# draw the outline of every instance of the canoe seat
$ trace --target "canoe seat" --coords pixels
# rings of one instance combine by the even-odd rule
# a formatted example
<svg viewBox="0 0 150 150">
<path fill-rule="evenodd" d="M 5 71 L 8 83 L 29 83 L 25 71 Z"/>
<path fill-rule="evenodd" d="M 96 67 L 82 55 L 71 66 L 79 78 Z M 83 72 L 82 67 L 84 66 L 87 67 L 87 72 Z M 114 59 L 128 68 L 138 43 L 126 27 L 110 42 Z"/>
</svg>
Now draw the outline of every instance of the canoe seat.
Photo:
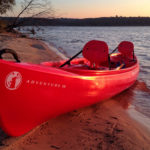
<svg viewBox="0 0 150 150">
<path fill-rule="evenodd" d="M 122 41 L 118 46 L 118 50 L 122 55 L 123 56 L 129 59 L 133 59 L 134 53 L 134 46 L 132 42 L 128 41 Z"/>
<path fill-rule="evenodd" d="M 108 45 L 103 41 L 92 40 L 85 44 L 84 49 L 83 47 L 83 51 L 82 53 L 85 59 L 86 58 L 90 63 L 90 67 L 93 68 L 99 68 L 99 66 L 107 66 L 108 68 L 108 60 L 109 62 L 108 57 L 109 56 L 108 49 Z"/>
<path fill-rule="evenodd" d="M 118 50 L 121 54 L 121 61 L 126 65 L 124 66 L 129 67 L 135 63 L 134 60 L 134 44 L 132 42 L 128 41 L 122 41 L 118 46 Z"/>
</svg>

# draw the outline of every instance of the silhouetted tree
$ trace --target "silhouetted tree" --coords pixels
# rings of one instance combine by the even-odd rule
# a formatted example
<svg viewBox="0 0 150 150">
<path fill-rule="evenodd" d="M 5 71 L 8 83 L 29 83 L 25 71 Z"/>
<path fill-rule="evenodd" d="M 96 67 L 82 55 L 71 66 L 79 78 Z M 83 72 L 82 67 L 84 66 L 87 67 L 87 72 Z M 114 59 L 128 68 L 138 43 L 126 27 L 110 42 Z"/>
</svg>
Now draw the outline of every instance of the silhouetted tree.
<svg viewBox="0 0 150 150">
<path fill-rule="evenodd" d="M 0 14 L 4 14 L 8 11 L 6 10 L 11 10 L 13 5 L 15 5 L 15 0 L 0 0 Z"/>
<path fill-rule="evenodd" d="M 22 0 L 20 4 L 21 6 L 21 10 L 15 18 L 15 19 L 11 25 L 9 25 L 8 29 L 11 30 L 16 27 L 19 26 L 24 23 L 25 20 L 22 20 L 21 17 L 28 17 L 32 18 L 41 17 L 45 17 L 47 18 L 52 17 L 54 12 L 51 6 L 50 0 Z"/>
</svg>

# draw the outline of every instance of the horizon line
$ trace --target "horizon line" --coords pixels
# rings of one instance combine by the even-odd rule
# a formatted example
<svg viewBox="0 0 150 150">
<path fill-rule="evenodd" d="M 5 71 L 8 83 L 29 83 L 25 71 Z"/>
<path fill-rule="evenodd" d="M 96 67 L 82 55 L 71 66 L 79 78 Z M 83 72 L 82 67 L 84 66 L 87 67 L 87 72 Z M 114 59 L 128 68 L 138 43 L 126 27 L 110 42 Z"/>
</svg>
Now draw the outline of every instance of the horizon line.
<svg viewBox="0 0 150 150">
<path fill-rule="evenodd" d="M 104 18 L 150 18 L 150 16 L 121 16 L 118 15 L 114 16 L 108 16 L 94 17 L 89 17 L 81 18 L 71 17 L 73 18 L 69 17 L 53 17 L 55 16 L 51 17 L 34 17 L 37 18 L 54 19 L 89 19 Z M 10 18 L 14 18 L 17 16 L 0 16 L 2 18 L 3 17 Z M 31 17 L 25 16 L 27 17 L 19 17 L 22 18 L 33 18 Z"/>
</svg>

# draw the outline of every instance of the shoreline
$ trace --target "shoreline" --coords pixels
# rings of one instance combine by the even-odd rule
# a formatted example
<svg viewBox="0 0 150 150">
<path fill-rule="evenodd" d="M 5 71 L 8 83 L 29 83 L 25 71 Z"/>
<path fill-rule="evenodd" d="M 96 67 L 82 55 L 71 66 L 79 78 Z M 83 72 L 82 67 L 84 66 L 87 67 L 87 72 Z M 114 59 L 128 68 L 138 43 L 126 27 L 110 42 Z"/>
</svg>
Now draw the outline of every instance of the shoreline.
<svg viewBox="0 0 150 150">
<path fill-rule="evenodd" d="M 48 42 L 41 40 L 39 40 L 45 43 L 49 48 L 51 50 L 55 52 L 56 54 L 57 55 L 63 59 L 65 59 L 63 60 L 67 59 L 69 58 L 62 53 L 56 48 L 48 43 Z"/>
<path fill-rule="evenodd" d="M 42 41 L 34 38 L 25 37 L 21 37 L 20 34 L 8 33 L 2 33 L 4 34 L 0 34 L 0 43 L 1 49 L 5 48 L 9 48 L 15 50 L 20 58 L 22 62 L 26 62 L 30 63 L 39 64 L 44 61 L 55 61 L 62 60 L 62 57 L 59 55 L 55 53 L 55 51 L 50 49 L 49 46 Z"/>
<path fill-rule="evenodd" d="M 127 109 L 127 113 L 129 116 L 130 117 L 136 121 L 138 123 L 143 126 L 150 132 L 150 118 L 149 118 L 145 115 L 135 109 L 135 106 L 131 106 L 133 105 L 129 106 L 128 111 Z"/>
<path fill-rule="evenodd" d="M 136 121 L 131 117 L 140 115 L 136 111 L 131 105 L 129 106 L 127 96 L 130 90 L 129 90 L 122 93 L 118 96 L 112 98 L 93 105 L 70 112 L 49 120 L 41 125 L 35 128 L 26 134 L 20 137 L 9 137 L 0 131 L 0 150 L 26 150 L 30 149 L 35 150 L 45 149 L 43 150 L 54 149 L 59 149 L 63 150 L 70 149 L 76 150 L 77 149 L 98 149 L 107 150 L 105 149 L 118 150 L 122 149 L 135 150 L 148 149 L 150 144 L 150 132 L 140 123 Z M 43 61 L 53 61 L 60 60 L 63 58 L 55 52 L 56 48 L 54 48 L 44 41 L 34 39 L 30 38 L 22 38 L 15 35 L 10 35 L 6 33 L 3 37 L 0 33 L 0 44 L 1 48 L 10 48 L 15 49 L 17 53 L 21 56 L 23 62 L 27 62 L 34 63 L 38 64 Z M 126 111 L 123 107 L 123 105 L 129 107 Z M 141 115 L 140 122 L 143 117 Z M 128 109 L 130 114 L 127 113 Z M 121 107 L 121 102 L 123 104 Z M 131 114 L 134 116 L 130 116 Z"/>
</svg>

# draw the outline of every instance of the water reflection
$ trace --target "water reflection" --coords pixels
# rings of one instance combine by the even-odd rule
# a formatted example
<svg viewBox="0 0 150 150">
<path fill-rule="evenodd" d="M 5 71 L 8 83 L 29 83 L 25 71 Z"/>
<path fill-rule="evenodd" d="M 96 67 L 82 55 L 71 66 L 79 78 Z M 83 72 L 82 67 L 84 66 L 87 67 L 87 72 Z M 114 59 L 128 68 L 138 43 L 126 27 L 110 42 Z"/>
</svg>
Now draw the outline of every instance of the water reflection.
<svg viewBox="0 0 150 150">
<path fill-rule="evenodd" d="M 129 109 L 128 108 L 133 102 L 135 97 L 134 94 L 134 89 L 136 88 L 136 84 L 137 84 L 136 82 L 133 86 L 128 89 L 113 97 L 114 100 L 118 101 L 121 106 L 125 109 Z"/>
<path fill-rule="evenodd" d="M 149 117 L 150 117 L 150 109 L 149 111 L 150 105 L 149 100 L 150 94 L 150 90 L 145 82 L 141 80 L 137 80 L 133 86 L 119 94 L 113 97 L 114 100 L 118 101 L 121 106 L 125 109 L 128 109 L 130 105 L 134 105 L 136 110 L 137 110 L 143 114 Z"/>
</svg>

